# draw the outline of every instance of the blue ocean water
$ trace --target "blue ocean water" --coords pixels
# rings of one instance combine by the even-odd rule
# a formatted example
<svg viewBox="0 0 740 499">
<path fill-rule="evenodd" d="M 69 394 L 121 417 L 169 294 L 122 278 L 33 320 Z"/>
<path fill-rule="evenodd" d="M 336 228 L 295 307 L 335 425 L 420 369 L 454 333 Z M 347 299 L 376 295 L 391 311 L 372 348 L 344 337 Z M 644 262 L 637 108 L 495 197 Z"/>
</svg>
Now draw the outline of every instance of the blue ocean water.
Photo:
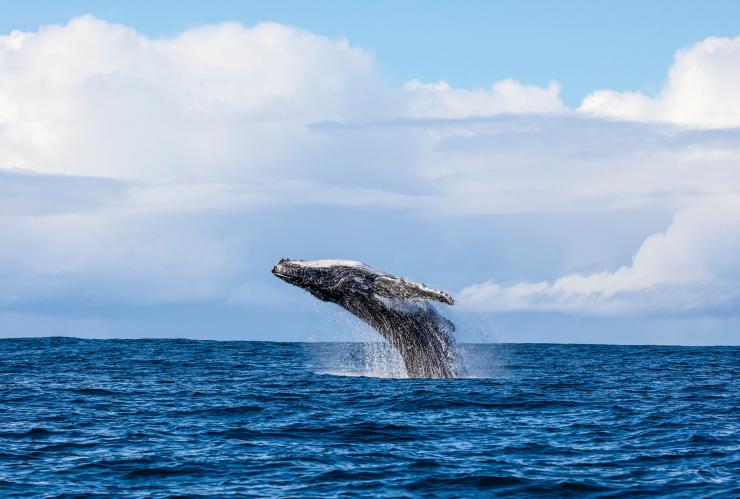
<svg viewBox="0 0 740 499">
<path fill-rule="evenodd" d="M 625 496 L 740 497 L 740 348 L 714 348 L 506 344 L 462 346 L 470 379 L 420 380 L 357 376 L 370 373 L 368 351 L 362 345 L 160 340 L 86 340 L 49 338 L 0 340 L 0 495 L 21 497 L 66 495 L 319 497 L 340 495 L 368 497 L 551 496 Z"/>
</svg>

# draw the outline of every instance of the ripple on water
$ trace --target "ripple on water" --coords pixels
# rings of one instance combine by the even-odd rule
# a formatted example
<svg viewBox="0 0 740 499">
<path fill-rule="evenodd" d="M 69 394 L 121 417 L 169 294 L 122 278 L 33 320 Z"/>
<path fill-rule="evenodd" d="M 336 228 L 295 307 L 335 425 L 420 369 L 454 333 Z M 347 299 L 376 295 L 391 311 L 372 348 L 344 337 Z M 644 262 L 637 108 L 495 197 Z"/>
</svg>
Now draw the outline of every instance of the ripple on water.
<svg viewBox="0 0 740 499">
<path fill-rule="evenodd" d="M 385 347 L 332 344 L 292 344 L 166 340 L 71 340 L 58 339 L 0 340 L 0 488 L 5 496 L 103 495 L 144 497 L 181 495 L 252 496 L 448 496 L 630 496 L 642 494 L 737 497 L 740 454 L 740 348 L 615 347 L 579 345 L 462 345 L 465 380 L 407 380 Z"/>
</svg>

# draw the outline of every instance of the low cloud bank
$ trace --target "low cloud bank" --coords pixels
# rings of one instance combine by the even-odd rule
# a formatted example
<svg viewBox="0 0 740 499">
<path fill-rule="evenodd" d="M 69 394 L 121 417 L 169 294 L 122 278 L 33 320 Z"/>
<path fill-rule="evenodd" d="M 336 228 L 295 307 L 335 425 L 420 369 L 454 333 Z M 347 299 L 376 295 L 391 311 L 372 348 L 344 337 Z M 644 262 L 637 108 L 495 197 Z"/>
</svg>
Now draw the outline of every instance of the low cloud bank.
<svg viewBox="0 0 740 499">
<path fill-rule="evenodd" d="M 735 311 L 740 307 L 740 197 L 736 196 L 704 202 L 678 212 L 665 232 L 654 234 L 645 240 L 633 257 L 631 263 L 615 270 L 585 274 L 578 273 L 568 274 L 552 282 L 522 282 L 506 286 L 490 281 L 466 287 L 459 295 L 460 302 L 468 308 L 491 311 L 529 310 L 595 314 L 660 312 Z"/>
</svg>

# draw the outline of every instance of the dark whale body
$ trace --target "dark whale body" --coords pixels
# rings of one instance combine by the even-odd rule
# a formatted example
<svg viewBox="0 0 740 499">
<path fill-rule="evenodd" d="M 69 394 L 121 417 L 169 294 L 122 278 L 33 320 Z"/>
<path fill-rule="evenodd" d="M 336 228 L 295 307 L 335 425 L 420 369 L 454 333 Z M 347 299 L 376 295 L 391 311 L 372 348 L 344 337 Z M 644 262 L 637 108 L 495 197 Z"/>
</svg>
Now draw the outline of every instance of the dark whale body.
<svg viewBox="0 0 740 499">
<path fill-rule="evenodd" d="M 308 291 L 320 300 L 337 304 L 372 326 L 399 352 L 409 377 L 430 378 L 454 378 L 454 345 L 451 334 L 454 330 L 454 325 L 438 313 L 428 300 L 434 300 L 453 305 L 453 299 L 446 293 L 381 272 L 360 262 L 344 260 L 318 260 L 314 261 L 281 259 L 272 270 L 273 274 L 285 281 Z"/>
</svg>

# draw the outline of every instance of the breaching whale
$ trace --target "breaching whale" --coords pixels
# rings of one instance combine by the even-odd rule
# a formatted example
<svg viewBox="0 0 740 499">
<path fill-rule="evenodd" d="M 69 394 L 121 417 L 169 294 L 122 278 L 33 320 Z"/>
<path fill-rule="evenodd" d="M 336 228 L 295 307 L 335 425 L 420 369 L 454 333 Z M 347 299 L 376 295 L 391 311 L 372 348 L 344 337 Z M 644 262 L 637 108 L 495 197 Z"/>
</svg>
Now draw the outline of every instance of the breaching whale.
<svg viewBox="0 0 740 499">
<path fill-rule="evenodd" d="M 272 268 L 272 273 L 284 281 L 304 289 L 320 300 L 337 304 L 373 327 L 399 352 L 409 377 L 434 378 L 449 378 L 455 376 L 454 361 L 454 343 L 451 334 L 454 330 L 453 323 L 441 316 L 428 300 L 433 300 L 452 305 L 454 300 L 447 293 L 385 273 L 360 262 L 348 260 L 291 260 L 283 258 Z"/>
</svg>

